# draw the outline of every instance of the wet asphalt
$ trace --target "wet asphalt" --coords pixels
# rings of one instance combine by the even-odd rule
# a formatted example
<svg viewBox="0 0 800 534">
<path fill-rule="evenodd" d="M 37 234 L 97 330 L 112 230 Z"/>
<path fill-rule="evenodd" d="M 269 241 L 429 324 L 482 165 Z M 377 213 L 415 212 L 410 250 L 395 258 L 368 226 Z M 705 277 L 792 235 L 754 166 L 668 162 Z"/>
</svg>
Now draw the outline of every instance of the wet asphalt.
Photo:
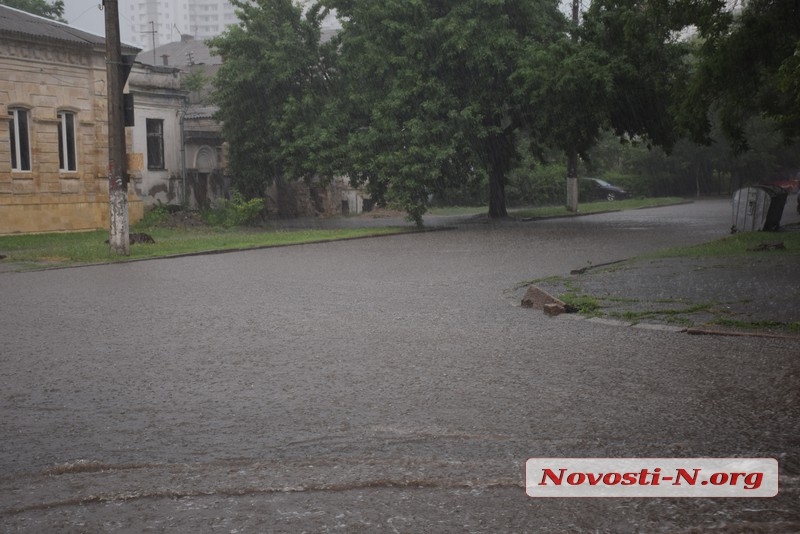
<svg viewBox="0 0 800 534">
<path fill-rule="evenodd" d="M 451 230 L 205 256 L 0 275 L 0 532 L 704 532 L 800 532 L 800 358 L 798 340 L 706 336 L 605 324 L 561 316 L 553 319 L 519 306 L 516 289 L 526 281 L 678 245 L 708 241 L 729 234 L 730 208 L 726 200 L 706 200 L 680 206 L 523 223 L 435 222 Z M 530 499 L 524 492 L 524 462 L 532 457 L 765 457 L 780 460 L 781 492 L 770 499 Z"/>
</svg>

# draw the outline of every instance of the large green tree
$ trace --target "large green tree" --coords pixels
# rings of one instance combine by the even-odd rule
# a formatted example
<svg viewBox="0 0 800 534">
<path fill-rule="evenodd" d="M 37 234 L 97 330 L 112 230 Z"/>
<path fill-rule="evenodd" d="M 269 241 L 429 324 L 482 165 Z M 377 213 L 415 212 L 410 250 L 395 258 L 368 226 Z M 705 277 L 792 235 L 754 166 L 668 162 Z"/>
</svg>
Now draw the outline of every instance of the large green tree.
<svg viewBox="0 0 800 534">
<path fill-rule="evenodd" d="M 746 151 L 749 144 L 745 129 L 751 117 L 761 115 L 776 120 L 786 138 L 800 137 L 800 2 L 792 0 L 750 0 L 743 2 L 741 8 L 733 11 L 721 1 L 704 0 L 698 3 L 705 8 L 703 17 L 698 18 L 698 47 L 694 74 L 680 116 L 696 139 L 708 141 L 712 116 L 718 116 L 725 132 L 738 152 Z"/>
<path fill-rule="evenodd" d="M 686 58 L 689 48 L 679 37 L 694 12 L 687 0 L 594 0 L 583 18 L 583 24 L 572 28 L 571 37 L 565 34 L 556 42 L 544 45 L 537 43 L 529 44 L 528 64 L 517 73 L 521 84 L 516 88 L 532 102 L 531 113 L 541 138 L 567 155 L 567 176 L 576 177 L 580 158 L 585 160 L 605 129 L 611 129 L 623 140 L 639 140 L 669 148 L 677 141 L 680 132 L 673 118 L 674 108 L 687 76 Z M 574 188 L 567 196 L 567 208 L 574 209 L 578 206 Z"/>
<path fill-rule="evenodd" d="M 64 4 L 63 0 L 56 0 L 52 3 L 49 3 L 45 0 L 0 0 L 1 4 L 60 22 L 67 23 L 63 16 L 64 14 Z"/>
<path fill-rule="evenodd" d="M 336 9 L 343 27 L 339 37 L 340 110 L 345 110 L 347 128 L 339 133 L 344 147 L 335 159 L 343 173 L 371 180 L 371 187 L 389 200 L 400 203 L 419 224 L 430 193 L 450 183 L 460 183 L 475 176 L 486 176 L 489 186 L 489 215 L 494 218 L 507 216 L 504 188 L 509 171 L 513 168 L 518 153 L 514 135 L 528 127 L 530 100 L 516 90 L 515 73 L 525 64 L 528 47 L 533 43 L 545 44 L 557 40 L 567 25 L 554 0 L 546 0 L 323 0 L 324 5 Z"/>
<path fill-rule="evenodd" d="M 229 145 L 229 167 L 234 187 L 247 196 L 262 196 L 266 187 L 276 182 L 312 177 L 315 173 L 316 156 L 324 139 L 317 131 L 319 117 L 330 90 L 329 76 L 332 48 L 321 44 L 320 24 L 326 13 L 317 6 L 304 14 L 302 8 L 289 0 L 232 0 L 238 11 L 240 24 L 229 28 L 223 35 L 211 40 L 210 45 L 225 60 L 215 79 L 212 99 L 218 106 L 217 118 L 222 122 L 223 134 Z"/>
<path fill-rule="evenodd" d="M 584 23 L 579 30 L 581 45 L 602 55 L 604 68 L 610 77 L 610 90 L 606 93 L 607 99 L 601 103 L 605 108 L 608 124 L 622 139 L 644 139 L 649 143 L 669 149 L 680 138 L 681 130 L 675 119 L 677 109 L 687 84 L 691 47 L 686 38 L 685 31 L 706 13 L 691 0 L 594 0 L 585 15 Z"/>
</svg>

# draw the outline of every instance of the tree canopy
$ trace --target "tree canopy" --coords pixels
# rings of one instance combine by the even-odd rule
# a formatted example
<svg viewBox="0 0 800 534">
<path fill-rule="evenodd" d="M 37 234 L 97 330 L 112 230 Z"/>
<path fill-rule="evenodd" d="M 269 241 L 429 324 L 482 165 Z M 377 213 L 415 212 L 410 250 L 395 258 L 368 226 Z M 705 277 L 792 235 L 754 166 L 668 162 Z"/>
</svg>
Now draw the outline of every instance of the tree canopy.
<svg viewBox="0 0 800 534">
<path fill-rule="evenodd" d="M 743 137 L 748 117 L 763 115 L 776 119 L 788 136 L 800 134 L 800 19 L 797 1 L 749 0 L 741 11 L 731 12 L 723 0 L 595 0 L 584 15 L 584 23 L 577 29 L 569 25 L 553 0 L 318 0 L 307 12 L 289 0 L 234 0 L 242 23 L 211 42 L 224 59 L 213 93 L 230 147 L 230 170 L 236 186 L 247 195 L 260 195 L 272 181 L 347 175 L 355 185 L 367 187 L 375 200 L 398 204 L 419 224 L 432 196 L 469 184 L 488 183 L 489 216 L 506 216 L 505 186 L 518 161 L 554 149 L 587 157 L 606 129 L 622 138 L 671 149 L 682 136 L 708 142 L 713 122 L 732 138 Z M 322 43 L 320 25 L 330 9 L 335 11 L 342 27 L 329 43 Z"/>
<path fill-rule="evenodd" d="M 240 25 L 230 27 L 226 33 L 210 41 L 210 45 L 224 60 L 216 78 L 212 99 L 219 107 L 217 117 L 222 123 L 223 134 L 229 145 L 229 169 L 235 187 L 247 196 L 262 196 L 266 187 L 276 181 L 307 178 L 314 174 L 315 153 L 320 140 L 316 133 L 317 120 L 326 96 L 330 91 L 327 77 L 329 49 L 321 44 L 320 24 L 326 13 L 317 6 L 304 15 L 301 8 L 290 0 L 232 0 L 238 10 Z"/>
<path fill-rule="evenodd" d="M 1 4 L 60 22 L 67 23 L 63 16 L 65 7 L 63 0 L 55 0 L 52 4 L 44 0 L 0 0 Z"/>
<path fill-rule="evenodd" d="M 762 115 L 776 120 L 787 139 L 800 137 L 800 2 L 785 0 L 747 0 L 741 9 L 731 12 L 722 1 L 707 0 L 700 3 L 704 8 L 705 17 L 699 17 L 697 61 L 693 77 L 687 91 L 681 116 L 696 140 L 707 141 L 711 126 L 710 113 L 719 114 L 723 130 L 732 141 L 738 153 L 745 151 L 749 145 L 745 131 L 748 120 L 754 116 Z"/>
<path fill-rule="evenodd" d="M 683 34 L 701 12 L 691 0 L 594 0 L 585 15 L 585 21 L 579 31 L 583 46 L 601 50 L 607 58 L 612 84 L 606 104 L 607 119 L 612 130 L 620 137 L 646 139 L 649 143 L 670 149 L 681 135 L 681 130 L 674 117 L 689 76 L 689 60 L 692 48 Z"/>
<path fill-rule="evenodd" d="M 336 9 L 344 27 L 338 37 L 340 48 L 339 66 L 348 126 L 342 137 L 348 148 L 340 170 L 353 170 L 354 165 L 362 165 L 363 172 L 351 174 L 368 177 L 390 200 L 401 204 L 418 223 L 431 194 L 448 184 L 485 176 L 489 185 L 489 212 L 492 217 L 506 216 L 504 186 L 517 154 L 514 135 L 528 125 L 530 101 L 514 89 L 514 74 L 528 62 L 527 47 L 535 43 L 543 45 L 559 39 L 566 23 L 553 0 L 446 0 L 438 2 L 397 0 L 380 1 L 324 0 L 324 5 Z"/>
</svg>

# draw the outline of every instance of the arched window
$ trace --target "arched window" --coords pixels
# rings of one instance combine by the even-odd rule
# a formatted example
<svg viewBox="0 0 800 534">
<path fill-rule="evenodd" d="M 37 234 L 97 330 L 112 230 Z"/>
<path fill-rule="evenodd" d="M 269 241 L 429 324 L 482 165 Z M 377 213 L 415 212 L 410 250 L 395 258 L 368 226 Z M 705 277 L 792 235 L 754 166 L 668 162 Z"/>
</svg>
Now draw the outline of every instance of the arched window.
<svg viewBox="0 0 800 534">
<path fill-rule="evenodd" d="M 195 167 L 199 172 L 208 173 L 212 171 L 215 167 L 214 152 L 212 148 L 208 146 L 202 146 L 197 153 L 195 161 Z"/>
</svg>

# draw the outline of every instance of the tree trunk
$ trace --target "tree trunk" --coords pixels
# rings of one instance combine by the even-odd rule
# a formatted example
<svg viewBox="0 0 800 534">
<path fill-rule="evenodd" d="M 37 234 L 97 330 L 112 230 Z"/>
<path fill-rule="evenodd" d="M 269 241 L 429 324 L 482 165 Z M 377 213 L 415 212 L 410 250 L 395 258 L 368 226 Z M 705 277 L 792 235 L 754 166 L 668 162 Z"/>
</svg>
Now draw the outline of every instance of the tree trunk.
<svg viewBox="0 0 800 534">
<path fill-rule="evenodd" d="M 567 188 L 567 195 L 566 209 L 571 212 L 576 213 L 578 210 L 578 156 L 576 151 L 570 150 L 567 163 L 567 178 L 566 182 Z"/>
<path fill-rule="evenodd" d="M 488 155 L 486 160 L 489 179 L 489 217 L 493 219 L 508 217 L 505 193 L 505 182 L 507 174 L 512 167 L 512 162 L 515 152 L 512 132 L 502 132 L 490 136 L 487 140 Z"/>
<path fill-rule="evenodd" d="M 493 167 L 489 173 L 489 217 L 493 219 L 508 217 L 504 187 L 505 176 Z"/>
</svg>

